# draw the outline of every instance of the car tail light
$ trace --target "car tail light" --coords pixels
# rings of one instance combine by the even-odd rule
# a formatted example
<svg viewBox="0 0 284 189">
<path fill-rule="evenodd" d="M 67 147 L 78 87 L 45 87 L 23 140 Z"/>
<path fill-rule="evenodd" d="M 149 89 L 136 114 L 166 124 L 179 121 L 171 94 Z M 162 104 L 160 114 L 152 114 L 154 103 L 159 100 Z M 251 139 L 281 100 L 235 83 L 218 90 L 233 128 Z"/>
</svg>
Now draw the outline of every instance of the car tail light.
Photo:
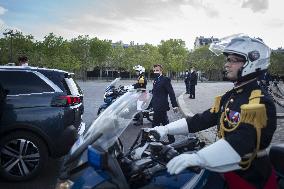
<svg viewBox="0 0 284 189">
<path fill-rule="evenodd" d="M 71 106 L 76 105 L 81 103 L 81 98 L 78 96 L 71 96 L 68 95 L 64 96 L 59 96 L 54 99 L 53 100 L 51 104 L 53 106 L 59 107 L 64 106 Z"/>
</svg>

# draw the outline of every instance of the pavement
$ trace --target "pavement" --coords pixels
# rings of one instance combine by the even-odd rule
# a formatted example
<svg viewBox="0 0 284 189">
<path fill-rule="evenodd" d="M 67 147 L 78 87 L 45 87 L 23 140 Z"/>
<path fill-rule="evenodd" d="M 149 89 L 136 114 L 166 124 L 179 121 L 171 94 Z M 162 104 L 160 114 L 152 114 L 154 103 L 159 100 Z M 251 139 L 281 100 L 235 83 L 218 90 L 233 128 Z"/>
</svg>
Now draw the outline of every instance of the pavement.
<svg viewBox="0 0 284 189">
<path fill-rule="evenodd" d="M 208 83 L 210 82 L 198 83 L 196 87 L 196 94 L 195 99 L 191 99 L 189 98 L 189 94 L 185 94 L 185 92 L 180 95 L 177 100 L 180 108 L 180 111 L 183 115 L 185 117 L 189 116 L 190 117 L 197 113 L 201 113 L 206 110 L 212 107 L 214 102 L 215 96 L 221 95 L 232 88 L 234 84 L 227 82 L 216 82 Z M 209 129 L 202 131 L 198 133 L 199 137 L 205 141 L 205 142 L 210 143 L 214 142 L 217 138 L 216 137 L 217 128 L 215 127 Z M 284 126 L 283 117 L 284 117 L 282 112 L 278 111 L 279 107 L 277 108 L 278 124 L 282 126 L 282 129 Z"/>
<path fill-rule="evenodd" d="M 197 84 L 196 89 L 195 99 L 191 99 L 189 98 L 189 94 L 185 94 L 185 92 L 180 95 L 177 100 L 179 105 L 180 111 L 183 115 L 185 117 L 191 117 L 195 114 L 197 113 L 201 113 L 206 110 L 212 107 L 213 105 L 215 96 L 221 95 L 232 88 L 234 84 L 227 82 L 215 82 L 209 83 L 211 82 L 202 83 L 202 82 Z M 197 133 L 200 139 L 205 141 L 207 144 L 214 142 L 216 139 L 216 127 L 211 128 Z"/>
</svg>

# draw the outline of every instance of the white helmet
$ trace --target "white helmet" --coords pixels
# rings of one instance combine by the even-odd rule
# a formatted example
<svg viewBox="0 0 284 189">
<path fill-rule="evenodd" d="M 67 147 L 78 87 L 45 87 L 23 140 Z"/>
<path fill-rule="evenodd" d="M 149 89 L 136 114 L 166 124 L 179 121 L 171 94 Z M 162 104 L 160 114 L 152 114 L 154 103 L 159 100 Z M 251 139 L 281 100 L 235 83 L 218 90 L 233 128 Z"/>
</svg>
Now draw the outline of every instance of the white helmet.
<svg viewBox="0 0 284 189">
<path fill-rule="evenodd" d="M 217 55 L 221 54 L 222 53 L 226 56 L 233 54 L 243 57 L 245 59 L 245 63 L 240 71 L 239 80 L 242 78 L 246 78 L 250 76 L 257 76 L 260 71 L 268 70 L 266 69 L 268 68 L 270 61 L 270 56 L 271 52 L 270 48 L 266 45 L 265 45 L 261 39 L 255 38 L 251 38 L 247 36 L 243 35 L 235 35 L 228 37 L 224 38 L 218 42 L 214 43 L 210 45 L 209 49 Z"/>
<path fill-rule="evenodd" d="M 134 70 L 138 72 L 140 73 L 138 74 L 141 74 L 145 72 L 145 68 L 144 67 L 140 65 L 137 65 L 133 67 Z"/>
</svg>

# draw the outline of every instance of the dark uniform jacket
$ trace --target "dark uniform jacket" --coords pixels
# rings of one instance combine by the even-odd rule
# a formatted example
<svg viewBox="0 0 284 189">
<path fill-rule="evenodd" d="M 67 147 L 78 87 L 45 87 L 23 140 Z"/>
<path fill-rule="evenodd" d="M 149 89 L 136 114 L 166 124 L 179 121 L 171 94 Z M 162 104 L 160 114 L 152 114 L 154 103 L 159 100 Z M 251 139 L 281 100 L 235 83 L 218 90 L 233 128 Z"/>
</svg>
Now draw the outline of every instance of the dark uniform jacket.
<svg viewBox="0 0 284 189">
<path fill-rule="evenodd" d="M 137 83 L 136 83 L 132 86 L 134 86 L 134 89 L 141 88 L 142 88 L 146 89 L 147 83 L 147 81 L 144 75 L 142 74 L 141 74 L 138 76 Z"/>
<path fill-rule="evenodd" d="M 197 85 L 197 74 L 195 71 L 191 73 L 190 76 L 190 81 L 189 79 L 190 85 Z"/>
<path fill-rule="evenodd" d="M 167 77 L 162 75 L 160 76 L 154 80 L 152 94 L 153 92 L 153 95 L 151 103 L 154 111 L 166 111 L 170 110 L 168 99 L 168 95 L 170 98 L 170 102 L 171 100 L 172 107 L 178 107 L 174 91 L 171 84 L 171 80 Z"/>
<path fill-rule="evenodd" d="M 189 127 L 189 132 L 196 132 L 217 125 L 219 136 L 222 136 L 230 144 L 243 160 L 245 155 L 253 152 L 257 147 L 257 141 L 256 127 L 259 127 L 259 123 L 264 122 L 265 126 L 259 129 L 261 133 L 259 144 L 259 151 L 268 147 L 272 139 L 276 126 L 276 109 L 272 97 L 269 96 L 266 91 L 259 87 L 256 80 L 254 80 L 244 85 L 233 89 L 227 92 L 222 96 L 216 98 L 214 107 L 200 114 L 197 114 L 191 118 L 187 118 L 187 122 Z M 271 173 L 271 166 L 267 155 L 254 158 L 247 170 L 238 170 L 234 172 L 258 188 L 263 188 L 264 185 Z M 259 106 L 266 107 L 257 109 L 253 108 Z M 243 167 L 247 167 L 247 164 L 239 164 Z M 250 104 L 249 106 L 243 104 Z M 241 111 L 241 105 L 242 107 L 242 114 Z"/>
<path fill-rule="evenodd" d="M 184 78 L 184 82 L 187 83 L 191 82 L 190 81 L 190 73 L 186 73 L 188 74 L 185 74 Z"/>
</svg>

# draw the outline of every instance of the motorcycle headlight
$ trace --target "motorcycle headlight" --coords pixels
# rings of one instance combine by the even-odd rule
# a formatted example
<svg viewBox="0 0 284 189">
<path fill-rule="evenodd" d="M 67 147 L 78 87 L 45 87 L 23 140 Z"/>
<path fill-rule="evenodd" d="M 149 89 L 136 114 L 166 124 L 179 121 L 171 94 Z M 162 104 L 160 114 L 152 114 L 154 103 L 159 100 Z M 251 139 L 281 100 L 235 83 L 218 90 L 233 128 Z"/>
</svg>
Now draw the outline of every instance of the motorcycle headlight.
<svg viewBox="0 0 284 189">
<path fill-rule="evenodd" d="M 67 180 L 57 183 L 56 189 L 71 189 L 74 184 L 71 180 Z"/>
</svg>

